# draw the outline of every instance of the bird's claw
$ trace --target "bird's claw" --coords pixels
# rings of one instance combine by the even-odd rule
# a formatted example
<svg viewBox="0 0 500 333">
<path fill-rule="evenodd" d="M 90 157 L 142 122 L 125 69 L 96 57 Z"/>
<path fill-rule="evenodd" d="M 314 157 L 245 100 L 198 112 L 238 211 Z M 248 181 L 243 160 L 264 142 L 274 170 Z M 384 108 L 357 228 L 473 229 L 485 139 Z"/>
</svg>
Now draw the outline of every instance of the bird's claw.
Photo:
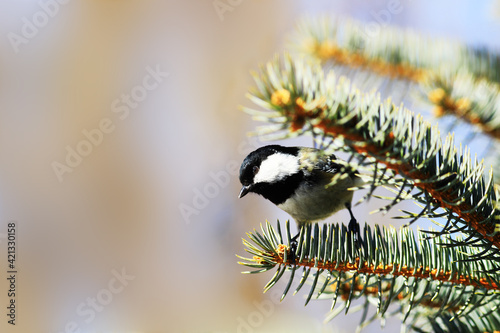
<svg viewBox="0 0 500 333">
<path fill-rule="evenodd" d="M 354 235 L 354 239 L 355 243 L 359 246 L 361 246 L 364 244 L 363 240 L 361 236 L 359 223 L 358 223 L 356 219 L 352 218 L 349 223 L 348 227 L 348 231 Z"/>
<path fill-rule="evenodd" d="M 293 264 L 295 264 L 297 257 L 296 253 L 298 245 L 297 239 L 300 234 L 300 232 L 292 238 L 290 242 L 290 262 Z"/>
</svg>

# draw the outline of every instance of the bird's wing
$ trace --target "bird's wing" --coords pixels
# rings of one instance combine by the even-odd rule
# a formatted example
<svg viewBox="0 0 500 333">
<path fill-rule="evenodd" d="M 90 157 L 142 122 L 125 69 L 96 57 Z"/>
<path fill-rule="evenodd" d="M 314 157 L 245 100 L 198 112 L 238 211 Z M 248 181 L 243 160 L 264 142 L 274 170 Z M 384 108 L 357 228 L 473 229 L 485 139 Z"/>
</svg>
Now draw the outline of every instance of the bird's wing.
<svg viewBox="0 0 500 333">
<path fill-rule="evenodd" d="M 305 169 L 307 174 L 311 176 L 318 176 L 330 179 L 334 174 L 341 173 L 346 173 L 355 181 L 360 180 L 359 176 L 342 160 L 338 158 L 333 154 L 325 154 L 321 151 L 314 149 L 310 148 L 303 151 L 303 155 L 301 157 L 301 164 Z"/>
<path fill-rule="evenodd" d="M 332 155 L 327 155 L 319 156 L 317 161 L 316 168 L 316 169 L 329 173 L 337 173 L 341 171 L 342 167 L 342 165 L 336 162 L 337 158 L 334 154 L 330 154 Z"/>
<path fill-rule="evenodd" d="M 331 175 L 337 173 L 342 170 L 342 165 L 336 162 L 337 160 L 336 156 L 332 154 L 330 155 L 316 149 L 310 148 L 302 148 L 301 153 L 299 157 L 301 168 L 307 176 L 308 175 L 321 173 L 325 173 Z"/>
</svg>

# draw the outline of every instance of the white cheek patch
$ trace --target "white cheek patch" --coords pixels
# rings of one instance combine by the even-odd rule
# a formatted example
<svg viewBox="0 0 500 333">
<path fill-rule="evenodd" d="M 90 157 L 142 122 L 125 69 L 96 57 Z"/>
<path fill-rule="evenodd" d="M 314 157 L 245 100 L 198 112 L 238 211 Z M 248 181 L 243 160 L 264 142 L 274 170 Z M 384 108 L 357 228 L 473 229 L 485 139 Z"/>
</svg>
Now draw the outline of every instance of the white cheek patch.
<svg viewBox="0 0 500 333">
<path fill-rule="evenodd" d="M 259 171 L 254 178 L 254 183 L 264 182 L 271 183 L 281 180 L 287 176 L 295 174 L 299 171 L 299 161 L 298 157 L 292 155 L 280 153 L 276 153 L 271 155 L 261 163 Z"/>
</svg>

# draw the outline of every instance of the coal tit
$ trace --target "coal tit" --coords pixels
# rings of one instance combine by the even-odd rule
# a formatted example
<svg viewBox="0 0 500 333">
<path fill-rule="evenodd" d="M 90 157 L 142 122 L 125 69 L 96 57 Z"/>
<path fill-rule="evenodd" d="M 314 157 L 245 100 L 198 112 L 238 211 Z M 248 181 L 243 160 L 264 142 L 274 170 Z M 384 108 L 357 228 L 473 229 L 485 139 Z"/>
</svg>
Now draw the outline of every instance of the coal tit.
<svg viewBox="0 0 500 333">
<path fill-rule="evenodd" d="M 268 145 L 251 152 L 244 160 L 240 168 L 239 180 L 243 186 L 239 194 L 240 198 L 251 192 L 256 193 L 269 200 L 293 217 L 299 229 L 309 223 L 315 223 L 328 217 L 342 209 L 347 208 L 351 217 L 348 229 L 353 232 L 356 240 L 361 240 L 358 224 L 352 213 L 351 206 L 353 191 L 348 189 L 362 184 L 361 178 L 356 175 L 347 165 L 333 155 L 329 155 L 318 149 L 302 147 L 288 147 L 277 145 Z M 331 184 L 332 178 L 340 175 L 335 183 Z"/>
</svg>

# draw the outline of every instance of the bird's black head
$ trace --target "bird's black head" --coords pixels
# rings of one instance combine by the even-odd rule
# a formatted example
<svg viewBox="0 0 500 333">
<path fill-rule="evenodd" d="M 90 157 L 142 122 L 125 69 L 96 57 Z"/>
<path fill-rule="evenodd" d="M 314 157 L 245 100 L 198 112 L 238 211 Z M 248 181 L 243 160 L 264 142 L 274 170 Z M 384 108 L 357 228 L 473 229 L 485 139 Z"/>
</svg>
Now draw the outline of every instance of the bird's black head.
<svg viewBox="0 0 500 333">
<path fill-rule="evenodd" d="M 240 181 L 243 186 L 239 196 L 240 198 L 251 192 L 257 193 L 277 204 L 281 203 L 287 199 L 289 195 L 295 191 L 302 176 L 300 169 L 298 156 L 300 147 L 286 147 L 278 145 L 269 145 L 257 149 L 249 154 L 244 160 L 240 168 Z"/>
</svg>

